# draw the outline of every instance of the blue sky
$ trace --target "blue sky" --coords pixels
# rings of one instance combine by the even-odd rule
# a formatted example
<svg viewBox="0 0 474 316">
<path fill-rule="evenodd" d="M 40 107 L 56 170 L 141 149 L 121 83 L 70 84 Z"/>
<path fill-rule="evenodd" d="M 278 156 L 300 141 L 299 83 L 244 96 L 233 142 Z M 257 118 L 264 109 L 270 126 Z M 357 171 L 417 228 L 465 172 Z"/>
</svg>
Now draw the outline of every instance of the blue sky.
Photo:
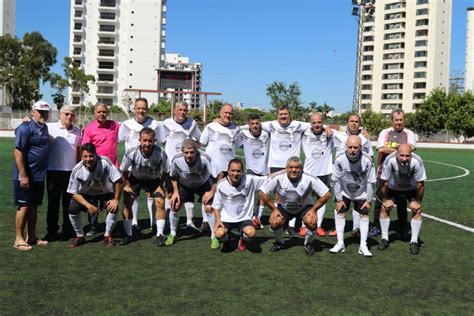
<svg viewBox="0 0 474 316">
<path fill-rule="evenodd" d="M 351 15 L 351 0 L 168 0 L 167 27 L 167 52 L 189 57 L 191 62 L 201 62 L 203 66 L 203 90 L 223 93 L 221 98 L 231 103 L 242 102 L 246 108 L 256 106 L 268 108 L 269 100 L 265 93 L 266 86 L 276 80 L 288 83 L 298 81 L 302 91 L 302 100 L 306 104 L 314 100 L 320 104 L 327 102 L 339 112 L 351 110 L 353 95 L 357 29 L 356 20 Z M 17 0 L 16 25 L 17 36 L 21 37 L 25 32 L 40 31 L 58 50 L 58 62 L 52 71 L 61 72 L 62 59 L 69 54 L 69 32 L 70 0 Z M 466 8 L 474 5 L 474 0 L 453 0 L 451 65 L 450 72 L 464 70 L 466 22 Z M 49 86 L 41 89 L 45 100 L 51 101 Z"/>
</svg>

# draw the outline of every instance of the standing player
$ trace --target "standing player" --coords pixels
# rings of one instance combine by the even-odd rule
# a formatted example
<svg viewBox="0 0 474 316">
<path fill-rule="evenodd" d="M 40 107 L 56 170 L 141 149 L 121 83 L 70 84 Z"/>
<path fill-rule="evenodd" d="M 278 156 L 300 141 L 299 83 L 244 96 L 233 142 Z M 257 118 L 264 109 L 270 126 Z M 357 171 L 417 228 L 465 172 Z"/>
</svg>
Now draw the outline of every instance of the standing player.
<svg viewBox="0 0 474 316">
<path fill-rule="evenodd" d="M 252 226 L 253 202 L 255 194 L 266 178 L 253 175 L 243 175 L 243 164 L 241 160 L 235 158 L 230 161 L 228 166 L 227 177 L 219 181 L 212 206 L 214 210 L 216 219 L 215 229 L 216 233 L 216 237 L 224 241 L 223 247 L 222 251 L 229 251 L 229 231 L 236 228 L 240 234 L 238 250 L 243 251 L 247 249 L 246 242 L 250 241 L 256 235 L 256 229 Z"/>
<path fill-rule="evenodd" d="M 15 131 L 14 165 L 13 167 L 14 179 L 13 183 L 14 191 L 14 201 L 17 208 L 15 223 L 16 223 L 16 236 L 14 248 L 19 250 L 28 251 L 32 249 L 31 245 L 47 245 L 48 241 L 37 239 L 36 234 L 37 210 L 38 206 L 42 204 L 44 189 L 44 179 L 47 171 L 48 163 L 48 152 L 49 148 L 48 141 L 48 129 L 45 123 L 49 116 L 50 108 L 49 104 L 43 101 L 38 101 L 32 106 L 31 120 L 21 123 Z M 26 225 L 27 227 L 27 239 L 25 242 L 24 231 Z"/>
<path fill-rule="evenodd" d="M 413 254 L 419 254 L 419 247 L 418 238 L 422 222 L 421 205 L 424 193 L 424 182 L 426 179 L 426 174 L 423 163 L 420 157 L 412 152 L 411 146 L 407 144 L 400 144 L 395 152 L 389 155 L 385 160 L 381 178 L 381 195 L 383 202 L 380 217 L 380 221 L 382 232 L 382 237 L 378 249 L 383 250 L 389 247 L 388 236 L 388 231 L 390 223 L 390 212 L 395 202 L 399 211 L 406 211 L 407 207 L 407 201 L 411 202 L 409 205 L 413 215 L 411 222 L 411 229 L 412 233 L 410 245 L 410 252 Z"/>
<path fill-rule="evenodd" d="M 369 222 L 368 215 L 373 194 L 373 185 L 376 179 L 373 163 L 370 157 L 361 151 L 361 140 L 358 136 L 352 135 L 347 138 L 347 147 L 346 154 L 336 158 L 333 168 L 332 179 L 334 183 L 334 191 L 336 204 L 335 215 L 335 220 L 337 236 L 337 243 L 334 247 L 330 249 L 331 253 L 345 252 L 344 238 L 345 218 L 346 213 L 349 209 L 352 201 L 355 209 L 361 215 L 360 222 L 360 242 L 359 253 L 367 257 L 371 257 L 372 255 L 367 246 L 367 239 Z"/>
<path fill-rule="evenodd" d="M 156 224 L 157 230 L 156 234 L 158 246 L 164 246 L 165 242 L 163 232 L 165 225 L 166 213 L 164 207 L 164 196 L 165 198 L 164 184 L 169 166 L 169 162 L 166 154 L 159 146 L 155 144 L 155 131 L 149 127 L 144 127 L 139 134 L 139 145 L 128 149 L 123 158 L 120 168 L 124 184 L 124 228 L 127 236 L 122 240 L 121 244 L 126 245 L 132 241 L 132 220 L 135 215 L 131 212 L 133 202 L 138 198 L 141 188 L 146 192 L 147 198 L 153 202 L 156 210 Z"/>
<path fill-rule="evenodd" d="M 384 161 L 388 155 L 396 151 L 399 144 L 409 144 L 414 152 L 416 145 L 415 135 L 411 130 L 404 128 L 404 111 L 401 109 L 396 109 L 391 112 L 392 127 L 382 130 L 379 135 L 377 144 L 378 158 L 378 165 L 377 176 L 379 180 L 382 173 Z M 376 236 L 381 233 L 378 227 L 380 225 L 379 220 L 381 205 L 379 194 L 381 183 L 378 183 L 377 188 L 377 197 L 374 210 L 374 226 L 371 230 L 371 236 Z M 407 222 L 407 214 L 406 209 L 402 211 L 401 209 L 397 208 L 399 228 L 399 238 L 402 240 L 406 240 L 408 235 Z"/>
<path fill-rule="evenodd" d="M 98 156 L 94 145 L 89 143 L 81 146 L 80 152 L 82 161 L 77 164 L 72 171 L 67 192 L 73 195 L 69 207 L 69 215 L 71 223 L 76 233 L 76 237 L 70 245 L 69 248 L 76 248 L 86 242 L 83 229 L 81 217 L 81 212 L 87 212 L 92 215 L 96 215 L 101 209 L 105 208 L 108 213 L 106 220 L 106 230 L 104 236 L 104 241 L 107 248 L 114 246 L 114 242 L 112 238 L 112 232 L 116 223 L 116 217 L 119 207 L 119 202 L 122 189 L 122 180 L 119 171 L 111 161 L 106 157 Z"/>
<path fill-rule="evenodd" d="M 332 158 L 333 142 L 332 137 L 329 137 L 324 127 L 323 116 L 319 113 L 315 113 L 311 115 L 310 120 L 311 128 L 304 132 L 302 140 L 302 145 L 306 159 L 305 160 L 303 169 L 307 173 L 318 178 L 328 187 L 330 182 L 330 175 L 332 171 Z M 326 207 L 326 203 L 317 210 L 317 234 L 322 237 L 326 235 L 326 232 L 321 225 L 324 218 Z"/>
<path fill-rule="evenodd" d="M 301 160 L 298 157 L 294 156 L 289 158 L 287 162 L 286 171 L 281 171 L 271 176 L 267 183 L 260 189 L 260 196 L 271 210 L 270 223 L 271 228 L 274 232 L 276 241 L 270 249 L 271 253 L 284 249 L 283 228 L 292 218 L 299 217 L 302 219 L 307 228 L 304 244 L 304 250 L 306 254 L 313 255 L 315 251 L 311 244 L 313 240 L 317 226 L 317 212 L 328 200 L 331 196 L 328 187 L 317 178 L 303 172 Z M 280 200 L 277 205 L 267 196 L 272 193 L 278 193 Z M 313 206 L 312 197 L 313 194 L 317 196 L 317 200 Z"/>
<path fill-rule="evenodd" d="M 155 133 L 156 141 L 161 144 L 164 140 L 163 130 L 158 121 L 154 120 L 148 116 L 148 102 L 146 98 L 136 98 L 134 108 L 135 117 L 125 121 L 120 127 L 118 135 L 118 139 L 125 142 L 125 151 L 127 151 L 131 148 L 139 145 L 139 139 L 140 131 L 144 128 L 151 128 Z M 139 200 L 138 195 L 136 195 L 131 208 L 133 214 L 132 229 L 134 232 L 138 232 L 138 204 Z M 147 197 L 147 205 L 150 221 L 150 226 L 153 227 L 154 223 L 154 212 L 153 207 L 154 201 L 153 197 Z"/>
<path fill-rule="evenodd" d="M 241 127 L 240 134 L 244 151 L 245 160 L 246 164 L 247 174 L 261 176 L 268 174 L 268 157 L 270 138 L 269 132 L 263 129 L 260 116 L 257 114 L 250 114 L 248 117 L 248 125 Z M 261 219 L 264 209 L 264 203 L 260 198 L 258 209 L 254 216 L 252 221 L 255 228 L 258 229 L 262 229 Z"/>
<path fill-rule="evenodd" d="M 201 133 L 194 119 L 188 117 L 188 104 L 184 101 L 177 101 L 173 110 L 173 117 L 167 119 L 163 121 L 163 126 L 166 144 L 165 145 L 165 151 L 170 161 L 171 161 L 176 153 L 181 153 L 182 143 L 185 139 L 191 139 L 195 141 L 199 141 Z M 194 201 L 183 203 L 186 211 L 187 223 L 186 222 L 187 227 L 198 231 L 199 229 L 194 225 L 193 220 Z M 169 196 L 172 190 L 171 184 L 168 184 L 168 195 Z M 206 216 L 202 215 L 204 219 Z"/>
<path fill-rule="evenodd" d="M 182 152 L 175 155 L 171 163 L 170 170 L 171 181 L 173 189 L 173 193 L 171 199 L 171 211 L 169 215 L 171 232 L 166 241 L 166 245 L 172 245 L 176 242 L 177 228 L 179 220 L 179 216 L 178 212 L 182 204 L 193 202 L 196 194 L 208 214 L 212 213 L 211 203 L 216 189 L 215 184 L 218 173 L 209 156 L 199 152 L 196 142 L 190 139 L 185 139 L 182 143 Z M 219 241 L 211 235 L 211 249 L 219 249 Z M 210 228 L 214 231 L 214 227 Z"/>
</svg>

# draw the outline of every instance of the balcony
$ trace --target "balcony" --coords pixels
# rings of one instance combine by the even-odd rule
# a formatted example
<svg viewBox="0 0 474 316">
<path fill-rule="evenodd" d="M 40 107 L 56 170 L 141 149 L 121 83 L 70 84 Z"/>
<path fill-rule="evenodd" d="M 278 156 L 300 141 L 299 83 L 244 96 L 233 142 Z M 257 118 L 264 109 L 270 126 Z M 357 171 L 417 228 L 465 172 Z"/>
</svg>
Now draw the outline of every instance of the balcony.
<svg viewBox="0 0 474 316">
<path fill-rule="evenodd" d="M 97 46 L 100 50 L 100 48 L 106 48 L 113 49 L 115 46 L 116 41 L 115 40 L 113 37 L 112 40 L 101 40 L 100 38 L 97 44 Z"/>
<path fill-rule="evenodd" d="M 102 96 L 107 97 L 114 96 L 114 86 L 108 85 L 101 85 L 97 87 L 96 95 L 98 96 Z"/>
<path fill-rule="evenodd" d="M 74 0 L 74 7 L 83 7 L 84 1 L 85 0 Z"/>
</svg>

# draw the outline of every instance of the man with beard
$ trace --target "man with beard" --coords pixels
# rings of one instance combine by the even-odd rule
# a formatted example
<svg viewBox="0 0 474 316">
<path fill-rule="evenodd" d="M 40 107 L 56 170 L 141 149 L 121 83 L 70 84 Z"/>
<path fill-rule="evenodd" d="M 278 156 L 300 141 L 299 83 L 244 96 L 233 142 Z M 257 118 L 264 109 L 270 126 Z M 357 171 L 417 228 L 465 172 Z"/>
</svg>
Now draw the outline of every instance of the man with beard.
<svg viewBox="0 0 474 316">
<path fill-rule="evenodd" d="M 337 243 L 334 247 L 330 249 L 331 253 L 345 252 L 344 236 L 345 220 L 345 214 L 350 209 L 350 205 L 353 201 L 355 210 L 361 215 L 360 224 L 360 231 L 361 235 L 360 240 L 359 254 L 370 258 L 372 255 L 367 246 L 367 239 L 369 223 L 368 213 L 371 205 L 371 201 L 373 193 L 373 185 L 376 179 L 373 163 L 370 157 L 361 151 L 361 140 L 358 136 L 352 135 L 347 138 L 347 146 L 346 154 L 337 157 L 333 167 L 332 179 L 334 183 L 334 192 L 336 204 L 335 215 L 335 220 L 337 236 Z"/>
<path fill-rule="evenodd" d="M 409 205 L 413 215 L 411 222 L 411 229 L 412 233 L 410 245 L 410 252 L 413 254 L 419 254 L 419 245 L 418 238 L 422 222 L 421 205 L 424 192 L 424 182 L 426 179 L 426 174 L 423 163 L 420 157 L 412 152 L 412 147 L 408 144 L 400 144 L 395 152 L 389 155 L 385 160 L 382 174 L 380 178 L 382 182 L 381 186 L 382 208 L 380 216 L 380 221 L 382 233 L 382 237 L 378 249 L 383 250 L 389 247 L 388 237 L 388 233 L 390 222 L 390 212 L 395 202 L 399 211 L 406 211 L 407 207 L 407 201 L 410 201 Z"/>
</svg>

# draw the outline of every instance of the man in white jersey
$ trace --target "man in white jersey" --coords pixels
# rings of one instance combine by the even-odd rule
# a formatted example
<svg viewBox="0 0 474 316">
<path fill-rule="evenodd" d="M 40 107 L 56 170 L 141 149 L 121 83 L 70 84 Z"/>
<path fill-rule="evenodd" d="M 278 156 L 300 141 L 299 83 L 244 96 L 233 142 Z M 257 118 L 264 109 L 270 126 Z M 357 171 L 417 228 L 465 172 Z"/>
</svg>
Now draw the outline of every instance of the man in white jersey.
<svg viewBox="0 0 474 316">
<path fill-rule="evenodd" d="M 82 161 L 75 166 L 72 171 L 67 192 L 73 195 L 69 207 L 69 215 L 71 223 L 76 233 L 76 237 L 68 247 L 75 248 L 85 243 L 84 231 L 82 225 L 81 212 L 87 212 L 92 215 L 97 214 L 101 209 L 105 208 L 108 213 L 106 220 L 106 228 L 104 236 L 104 241 L 108 249 L 113 246 L 112 232 L 116 223 L 116 217 L 119 207 L 119 201 L 122 190 L 122 181 L 120 173 L 113 163 L 108 158 L 97 155 L 95 145 L 88 143 L 81 146 L 80 152 Z"/>
<path fill-rule="evenodd" d="M 166 142 L 165 147 L 165 151 L 170 161 L 173 159 L 174 155 L 181 152 L 182 142 L 186 139 L 191 139 L 195 141 L 199 141 L 201 133 L 194 119 L 188 117 L 188 104 L 184 101 L 178 101 L 175 105 L 173 111 L 173 117 L 167 119 L 163 121 L 163 128 Z M 193 224 L 193 217 L 194 201 L 184 203 L 184 207 L 186 211 L 187 222 L 186 226 L 199 232 L 199 229 Z M 172 190 L 171 183 L 167 183 L 167 190 L 169 190 L 167 199 L 169 199 Z"/>
<path fill-rule="evenodd" d="M 150 128 L 154 130 L 157 143 L 161 143 L 165 140 L 161 124 L 157 121 L 148 116 L 148 101 L 144 98 L 138 98 L 135 100 L 134 111 L 134 117 L 124 122 L 120 127 L 118 137 L 120 141 L 125 141 L 125 151 L 127 151 L 131 148 L 139 145 L 139 135 L 141 130 L 146 127 Z M 132 208 L 133 216 L 132 228 L 134 232 L 138 232 L 138 204 L 139 200 L 137 196 L 133 202 Z M 154 201 L 152 197 L 148 197 L 147 200 L 147 204 L 150 221 L 150 226 L 153 227 L 154 221 L 154 216 L 153 205 Z"/>
<path fill-rule="evenodd" d="M 315 113 L 311 115 L 310 120 L 311 128 L 307 130 L 303 133 L 302 146 L 305 156 L 305 160 L 303 170 L 307 173 L 318 178 L 328 187 L 330 182 L 330 175 L 332 171 L 332 161 L 333 141 L 332 137 L 329 137 L 324 126 L 323 117 L 321 113 Z M 324 237 L 326 232 L 322 225 L 326 208 L 325 204 L 317 210 L 317 232 L 318 236 Z"/>
<path fill-rule="evenodd" d="M 80 159 L 79 155 L 79 151 L 81 140 L 81 132 L 79 128 L 74 126 L 75 114 L 75 107 L 70 105 L 63 105 L 60 110 L 60 116 L 59 121 L 52 123 L 47 123 L 49 135 L 49 156 L 47 176 L 46 180 L 48 197 L 47 226 L 47 233 L 45 237 L 46 241 L 52 241 L 56 240 L 61 236 L 62 240 L 67 240 L 74 236 L 74 231 L 70 222 L 68 209 L 72 196 L 66 191 L 69 183 L 71 172 L 74 167 Z M 58 223 L 60 211 L 60 204 L 62 207 L 62 224 L 61 235 L 58 235 Z"/>
<path fill-rule="evenodd" d="M 350 210 L 350 205 L 353 201 L 355 210 L 361 215 L 360 222 L 360 244 L 358 253 L 367 257 L 371 257 L 372 255 L 367 246 L 367 239 L 369 224 L 369 220 L 368 215 L 373 194 L 373 185 L 376 180 L 372 159 L 361 150 L 361 140 L 357 135 L 352 135 L 348 137 L 346 145 L 347 147 L 346 154 L 338 156 L 334 163 L 332 177 L 334 184 L 334 192 L 336 204 L 335 213 L 335 223 L 337 235 L 337 243 L 334 247 L 330 249 L 331 253 L 345 252 L 344 236 L 345 220 L 345 213 Z"/>
<path fill-rule="evenodd" d="M 229 162 L 227 176 L 218 183 L 216 192 L 212 206 L 214 210 L 216 219 L 215 228 L 217 238 L 224 240 L 222 251 L 226 252 L 230 251 L 230 239 L 229 232 L 233 229 L 237 229 L 240 234 L 238 246 L 238 251 L 243 251 L 247 249 L 246 243 L 252 239 L 256 235 L 256 230 L 252 223 L 253 203 L 255 194 L 266 178 L 261 176 L 243 174 L 243 164 L 240 159 L 234 158 Z"/>
<path fill-rule="evenodd" d="M 248 117 L 248 124 L 242 127 L 240 131 L 246 164 L 247 174 L 261 176 L 268 174 L 268 158 L 270 138 L 269 131 L 263 130 L 260 115 L 251 113 Z M 253 224 L 256 229 L 263 229 L 263 226 L 261 222 L 261 218 L 264 210 L 264 203 L 260 198 L 258 209 L 255 213 L 252 220 Z"/>
<path fill-rule="evenodd" d="M 418 238 L 422 222 L 422 218 L 421 205 L 424 193 L 424 182 L 426 179 L 426 172 L 421 157 L 413 153 L 410 144 L 400 144 L 395 152 L 389 155 L 385 160 L 382 174 L 380 178 L 382 182 L 381 189 L 381 195 L 383 203 L 380 218 L 382 237 L 378 249 L 383 250 L 389 247 L 388 233 L 390 222 L 390 212 L 395 202 L 399 210 L 406 212 L 408 200 L 410 202 L 409 206 L 413 215 L 411 221 L 411 229 L 412 233 L 410 245 L 410 252 L 413 254 L 419 254 L 419 245 Z"/>
<path fill-rule="evenodd" d="M 127 150 L 124 156 L 120 167 L 124 184 L 124 208 L 123 212 L 124 220 L 124 228 L 127 236 L 121 241 L 122 246 L 132 242 L 132 224 L 133 212 L 131 212 L 133 201 L 138 198 L 141 188 L 146 192 L 147 198 L 153 201 L 156 212 L 156 225 L 157 229 L 156 236 L 156 242 L 158 246 L 164 246 L 165 242 L 163 232 L 165 225 L 166 213 L 164 207 L 164 199 L 165 195 L 164 184 L 169 167 L 169 161 L 165 152 L 159 146 L 155 144 L 155 133 L 153 129 L 146 127 L 141 130 L 139 136 L 139 145 L 131 148 Z"/>
<path fill-rule="evenodd" d="M 304 244 L 304 252 L 309 255 L 314 255 L 315 250 L 311 244 L 313 240 L 317 226 L 317 211 L 328 201 L 331 196 L 328 187 L 317 178 L 303 172 L 302 164 L 300 158 L 293 156 L 287 160 L 286 169 L 271 175 L 269 180 L 260 188 L 260 196 L 271 210 L 270 223 L 271 228 L 274 232 L 276 241 L 270 249 L 271 253 L 284 249 L 283 229 L 292 218 L 299 217 L 302 219 L 307 228 Z M 273 193 L 278 193 L 280 200 L 277 205 L 268 196 Z M 312 196 L 314 195 L 318 196 L 316 201 L 313 205 Z"/>
<path fill-rule="evenodd" d="M 211 226 L 211 249 L 219 249 L 219 243 L 214 234 L 214 217 L 212 213 L 211 203 L 216 189 L 215 183 L 218 173 L 209 156 L 204 153 L 200 153 L 196 142 L 190 139 L 185 139 L 182 143 L 182 152 L 174 156 L 170 166 L 170 173 L 173 192 L 171 199 L 171 211 L 169 215 L 171 232 L 166 241 L 166 245 L 172 246 L 176 241 L 177 229 L 179 218 L 178 212 L 182 204 L 190 202 L 194 202 L 195 195 L 199 196 L 199 201 L 204 207 Z"/>
<path fill-rule="evenodd" d="M 379 135 L 377 143 L 378 160 L 377 176 L 379 180 L 382 173 L 384 161 L 388 155 L 396 151 L 399 144 L 409 144 L 414 152 L 416 145 L 415 135 L 411 130 L 404 128 L 404 111 L 401 109 L 396 109 L 391 112 L 392 127 L 382 130 Z M 380 227 L 379 219 L 381 208 L 381 201 L 379 194 L 381 187 L 380 180 L 377 186 L 377 197 L 374 208 L 374 228 L 371 229 L 371 236 L 374 237 L 380 234 L 379 226 Z M 398 235 L 400 239 L 406 241 L 408 237 L 407 218 L 407 214 L 406 210 L 402 211 L 397 208 L 399 228 Z"/>
<path fill-rule="evenodd" d="M 334 140 L 334 146 L 337 158 L 340 154 L 345 154 L 347 149 L 346 146 L 347 138 L 351 135 L 357 135 L 361 140 L 362 151 L 372 157 L 374 153 L 371 144 L 369 136 L 365 130 L 361 128 L 361 117 L 357 114 L 353 113 L 348 116 L 346 123 L 347 123 L 346 130 L 342 132 L 335 132 L 333 142 Z M 359 213 L 353 209 L 352 211 L 353 225 L 352 234 L 358 238 L 360 238 L 360 233 L 359 229 L 360 217 Z M 328 233 L 331 236 L 336 236 L 337 234 L 335 230 Z"/>
</svg>

